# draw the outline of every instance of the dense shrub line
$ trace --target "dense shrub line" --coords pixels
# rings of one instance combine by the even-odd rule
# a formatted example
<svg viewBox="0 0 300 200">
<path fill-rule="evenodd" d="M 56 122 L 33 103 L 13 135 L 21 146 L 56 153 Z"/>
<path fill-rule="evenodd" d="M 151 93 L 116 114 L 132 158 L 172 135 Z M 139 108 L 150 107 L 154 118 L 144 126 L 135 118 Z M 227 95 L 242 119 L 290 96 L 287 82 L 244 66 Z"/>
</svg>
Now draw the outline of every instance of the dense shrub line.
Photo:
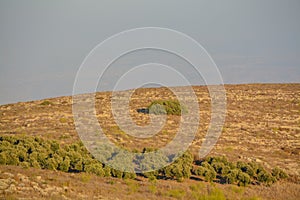
<svg viewBox="0 0 300 200">
<path fill-rule="evenodd" d="M 45 140 L 41 138 L 35 137 L 9 136 L 0 136 L 0 164 L 7 165 L 14 165 L 26 167 L 32 167 L 40 169 L 45 169 L 58 170 L 66 172 L 83 172 L 92 173 L 101 176 L 112 176 L 122 178 L 134 178 L 136 174 L 132 173 L 122 172 L 111 168 L 102 164 L 98 160 L 94 159 L 81 142 L 63 146 L 59 145 L 56 141 L 49 140 Z"/>
<path fill-rule="evenodd" d="M 0 136 L 0 164 L 7 165 L 17 165 L 25 167 L 31 167 L 43 169 L 59 170 L 66 172 L 85 172 L 95 174 L 99 176 L 111 176 L 121 178 L 135 178 L 136 174 L 113 169 L 101 163 L 90 154 L 81 142 L 62 146 L 58 142 L 35 137 L 13 136 Z M 209 157 L 200 161 L 194 161 L 191 153 L 185 152 L 171 164 L 158 170 L 139 174 L 153 180 L 158 178 L 173 179 L 180 181 L 193 175 L 208 181 L 217 181 L 221 183 L 232 184 L 237 184 L 241 186 L 245 186 L 249 184 L 256 184 L 263 183 L 270 184 L 287 177 L 287 174 L 279 168 L 275 168 L 270 172 L 266 170 L 260 165 L 254 162 L 247 163 L 239 161 L 236 163 L 230 162 L 224 157 Z M 120 168 L 126 170 L 133 166 L 124 166 L 124 161 L 129 159 L 130 163 L 133 161 L 139 161 L 139 165 L 134 167 L 144 171 L 149 171 L 170 162 L 177 155 L 172 155 L 171 157 L 167 157 L 154 150 L 145 148 L 137 157 L 127 157 L 121 152 L 110 149 L 101 149 L 101 153 L 97 156 L 98 160 L 101 157 L 106 160 L 111 160 L 113 157 L 120 160 Z M 149 152 L 157 152 L 154 156 L 143 156 Z"/>
<path fill-rule="evenodd" d="M 192 173 L 195 175 L 204 177 L 205 181 L 210 181 L 218 179 L 220 183 L 234 184 L 238 184 L 240 186 L 245 186 L 249 184 L 257 184 L 264 183 L 268 185 L 277 181 L 281 179 L 287 178 L 287 174 L 283 170 L 276 167 L 270 173 L 259 164 L 255 162 L 248 162 L 248 163 L 240 161 L 236 162 L 237 163 L 230 162 L 224 157 L 209 157 L 204 160 L 198 162 L 196 166 L 192 169 Z"/>
</svg>

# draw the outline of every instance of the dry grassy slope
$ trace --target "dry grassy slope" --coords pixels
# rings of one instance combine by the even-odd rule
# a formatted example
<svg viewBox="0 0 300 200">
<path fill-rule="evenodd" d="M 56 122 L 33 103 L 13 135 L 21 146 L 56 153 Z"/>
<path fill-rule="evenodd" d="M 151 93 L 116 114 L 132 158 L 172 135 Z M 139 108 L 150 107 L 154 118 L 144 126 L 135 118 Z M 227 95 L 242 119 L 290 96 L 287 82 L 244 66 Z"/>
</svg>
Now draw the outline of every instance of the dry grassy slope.
<svg viewBox="0 0 300 200">
<path fill-rule="evenodd" d="M 225 154 L 234 160 L 238 159 L 255 160 L 262 162 L 267 166 L 280 166 L 292 173 L 300 174 L 299 158 L 300 146 L 300 84 L 254 84 L 252 85 L 226 85 L 227 105 L 227 114 L 222 134 L 217 144 L 211 154 Z M 0 134 L 16 134 L 37 135 L 50 139 L 54 139 L 58 140 L 62 143 L 69 143 L 79 138 L 75 130 L 72 114 L 72 101 L 71 97 L 59 97 L 50 99 L 51 105 L 39 105 L 46 100 L 4 105 L 0 106 Z M 176 133 L 180 119 L 178 116 L 169 116 L 167 122 L 162 131 L 151 138 L 147 139 L 139 139 L 129 136 L 120 130 L 114 121 L 110 107 L 111 92 L 97 93 L 96 102 L 97 116 L 102 127 L 106 134 L 116 143 L 122 147 L 140 149 L 145 146 L 152 147 L 160 147 L 165 145 Z M 156 88 L 154 89 L 139 89 L 135 91 L 131 98 L 131 108 L 130 112 L 133 119 L 138 125 L 146 125 L 150 122 L 148 114 L 138 113 L 136 110 L 147 106 L 153 99 L 166 99 L 175 98 L 168 88 Z M 192 152 L 197 152 L 206 133 L 210 117 L 210 98 L 206 87 L 198 86 L 194 88 L 198 97 L 200 108 L 200 117 L 201 123 L 199 127 L 198 133 L 191 147 Z"/>
<path fill-rule="evenodd" d="M 222 134 L 210 155 L 226 155 L 232 160 L 255 160 L 262 163 L 267 167 L 279 166 L 285 169 L 290 173 L 299 177 L 300 173 L 300 153 L 300 84 L 254 84 L 250 85 L 226 85 L 227 103 L 227 114 Z M 52 102 L 51 105 L 40 105 L 44 100 L 13 104 L 4 105 L 0 106 L 0 134 L 21 134 L 39 136 L 49 139 L 55 139 L 59 141 L 63 144 L 72 142 L 79 139 L 75 129 L 72 114 L 72 101 L 71 97 L 59 97 L 46 100 Z M 167 122 L 162 131 L 151 138 L 147 139 L 139 139 L 129 136 L 120 130 L 113 119 L 110 107 L 111 92 L 103 92 L 96 95 L 96 107 L 98 120 L 108 137 L 118 145 L 130 149 L 140 149 L 146 146 L 151 147 L 160 147 L 165 145 L 176 133 L 180 119 L 178 116 L 168 116 Z M 147 125 L 149 122 L 149 115 L 136 112 L 137 109 L 146 107 L 152 100 L 159 99 L 166 99 L 175 98 L 173 94 L 166 88 L 154 88 L 152 89 L 139 89 L 135 91 L 131 98 L 130 104 L 131 108 L 130 112 L 133 119 L 138 125 Z M 199 103 L 201 109 L 199 114 L 201 121 L 197 135 L 190 149 L 196 153 L 199 148 L 206 133 L 210 117 L 210 98 L 206 87 L 197 85 L 194 89 L 198 97 Z M 299 196 L 299 185 L 296 185 L 297 191 Z M 126 94 L 121 92 L 120 96 Z"/>
</svg>

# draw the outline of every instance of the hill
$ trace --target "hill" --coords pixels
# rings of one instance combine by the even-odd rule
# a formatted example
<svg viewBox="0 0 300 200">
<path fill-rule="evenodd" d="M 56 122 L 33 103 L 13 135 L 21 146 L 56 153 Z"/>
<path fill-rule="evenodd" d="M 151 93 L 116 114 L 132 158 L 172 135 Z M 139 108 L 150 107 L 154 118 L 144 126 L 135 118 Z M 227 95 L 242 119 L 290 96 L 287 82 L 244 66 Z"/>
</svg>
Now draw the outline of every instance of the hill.
<svg viewBox="0 0 300 200">
<path fill-rule="evenodd" d="M 25 169 L 19 166 L 0 165 L 0 193 L 4 198 L 25 197 L 63 198 L 134 199 L 155 199 L 159 198 L 196 199 L 195 194 L 212 195 L 222 195 L 228 199 L 237 199 L 257 197 L 265 199 L 295 199 L 300 197 L 300 160 L 300 84 L 252 84 L 250 85 L 226 85 L 227 107 L 226 119 L 222 133 L 210 156 L 226 156 L 231 162 L 242 161 L 259 163 L 268 169 L 279 167 L 285 170 L 291 176 L 286 180 L 280 181 L 270 186 L 260 185 L 251 185 L 247 187 L 240 187 L 233 185 L 225 185 L 194 180 L 185 180 L 181 183 L 173 180 L 158 180 L 155 184 L 142 177 L 137 177 L 137 180 L 125 180 L 113 178 L 98 177 L 94 175 L 83 173 L 68 173 L 46 170 L 38 170 L 31 168 Z M 0 135 L 5 136 L 15 136 L 40 137 L 49 140 L 56 140 L 63 146 L 79 141 L 78 135 L 75 128 L 72 112 L 72 97 L 59 97 L 44 100 L 4 105 L 0 106 Z M 98 120 L 106 135 L 118 146 L 134 151 L 140 151 L 144 148 L 159 148 L 165 146 L 174 136 L 179 127 L 180 116 L 168 115 L 167 122 L 161 131 L 151 138 L 141 139 L 129 136 L 120 129 L 114 120 L 110 105 L 112 92 L 98 92 L 96 96 L 96 113 Z M 131 97 L 130 106 L 130 115 L 137 125 L 147 125 L 149 121 L 149 115 L 137 110 L 145 108 L 155 100 L 168 100 L 176 98 L 168 88 L 142 88 L 135 91 Z M 193 88 L 198 98 L 200 109 L 200 124 L 196 137 L 188 150 L 196 155 L 207 131 L 211 114 L 210 104 L 211 100 L 207 88 L 203 86 L 194 86 Z M 130 91 L 119 92 L 120 97 Z"/>
</svg>

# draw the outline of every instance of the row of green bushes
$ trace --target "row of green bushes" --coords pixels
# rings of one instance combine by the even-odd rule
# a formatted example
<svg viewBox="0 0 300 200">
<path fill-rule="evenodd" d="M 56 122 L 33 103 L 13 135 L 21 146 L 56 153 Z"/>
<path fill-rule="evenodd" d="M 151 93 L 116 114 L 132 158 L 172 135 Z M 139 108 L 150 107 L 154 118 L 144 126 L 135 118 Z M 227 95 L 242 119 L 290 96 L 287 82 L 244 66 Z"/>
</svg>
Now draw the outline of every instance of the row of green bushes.
<svg viewBox="0 0 300 200">
<path fill-rule="evenodd" d="M 248 163 L 240 161 L 236 162 L 237 163 L 230 162 L 224 157 L 209 157 L 204 160 L 199 161 L 192 171 L 194 175 L 201 176 L 207 181 L 211 181 L 215 179 L 218 179 L 220 183 L 235 184 L 242 185 L 240 186 L 245 186 L 251 183 L 254 184 L 266 183 L 268 185 L 277 181 L 281 179 L 287 178 L 287 174 L 281 169 L 277 167 L 270 172 L 265 169 L 259 164 L 255 162 L 248 162 Z"/>
<path fill-rule="evenodd" d="M 158 166 L 163 166 L 174 159 L 175 155 L 168 157 L 163 155 L 155 154 L 151 157 L 143 155 L 149 152 L 155 152 L 154 150 L 145 148 L 137 157 L 128 157 L 120 151 L 109 149 L 102 149 L 96 159 L 89 153 L 81 142 L 62 146 L 56 141 L 45 140 L 37 137 L 11 136 L 0 136 L 0 164 L 7 165 L 17 165 L 25 167 L 31 167 L 45 169 L 58 170 L 66 172 L 85 172 L 95 174 L 99 176 L 111 176 L 121 178 L 135 178 L 137 174 L 117 170 L 101 163 L 97 159 L 103 159 L 109 161 L 114 159 L 118 159 L 119 168 L 128 171 L 132 171 L 138 169 L 142 171 L 147 171 L 158 168 Z M 263 183 L 270 184 L 276 181 L 287 177 L 287 174 L 279 168 L 275 168 L 270 172 L 266 170 L 260 165 L 254 162 L 247 163 L 238 161 L 237 163 L 230 162 L 224 157 L 209 157 L 204 160 L 198 161 L 194 161 L 192 154 L 187 151 L 171 164 L 158 170 L 139 174 L 153 180 L 158 178 L 169 179 L 174 179 L 181 181 L 186 178 L 190 178 L 193 175 L 208 181 L 217 181 L 221 183 L 236 184 L 245 186 L 249 184 Z M 137 163 L 137 166 L 124 166 L 127 160 L 131 161 L 126 163 Z"/>
<path fill-rule="evenodd" d="M 62 146 L 55 141 L 49 140 L 45 140 L 41 138 L 35 137 L 11 136 L 0 136 L 0 164 L 7 165 L 14 165 L 26 167 L 32 167 L 40 169 L 44 169 L 57 170 L 67 172 L 85 172 L 95 174 L 99 176 L 112 176 L 122 178 L 133 178 L 137 175 L 133 173 L 129 173 L 116 170 L 104 165 L 95 159 L 94 159 L 81 142 L 79 142 L 69 145 Z"/>
</svg>

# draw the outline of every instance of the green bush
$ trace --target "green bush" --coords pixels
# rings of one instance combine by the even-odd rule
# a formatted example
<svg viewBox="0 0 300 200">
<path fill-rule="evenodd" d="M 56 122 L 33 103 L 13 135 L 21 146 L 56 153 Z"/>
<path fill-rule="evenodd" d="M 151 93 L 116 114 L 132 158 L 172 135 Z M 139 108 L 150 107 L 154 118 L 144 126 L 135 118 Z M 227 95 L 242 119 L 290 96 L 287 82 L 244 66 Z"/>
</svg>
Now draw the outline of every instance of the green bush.
<svg viewBox="0 0 300 200">
<path fill-rule="evenodd" d="M 59 170 L 66 172 L 68 172 L 70 167 L 70 159 L 67 155 L 61 163 L 59 163 Z"/>
<path fill-rule="evenodd" d="M 216 172 L 215 171 L 210 169 L 206 169 L 205 173 L 204 171 L 204 176 L 206 181 L 211 182 L 216 178 Z"/>
<path fill-rule="evenodd" d="M 216 177 L 217 174 L 215 170 L 209 163 L 210 162 L 204 161 L 202 162 L 201 163 L 199 167 L 198 165 L 195 169 L 194 167 L 194 172 L 193 172 L 195 175 L 204 177 L 205 180 L 209 182 L 213 181 Z"/>
<path fill-rule="evenodd" d="M 156 100 L 152 102 L 147 108 L 149 111 L 149 113 L 158 115 L 162 114 L 175 115 L 179 115 L 188 113 L 186 106 L 180 104 L 180 102 L 175 100 Z"/>
<path fill-rule="evenodd" d="M 283 179 L 288 177 L 288 175 L 281 169 L 277 167 L 275 167 L 272 171 L 272 176 L 276 178 L 278 180 Z"/>
<path fill-rule="evenodd" d="M 257 180 L 263 183 L 271 184 L 272 183 L 276 181 L 276 178 L 274 177 L 268 172 L 264 170 L 263 170 L 259 172 L 257 176 Z"/>
<path fill-rule="evenodd" d="M 99 163 L 95 163 L 93 164 L 92 164 L 85 166 L 85 172 L 95 174 L 98 176 L 99 176 L 103 177 L 104 175 L 104 171 L 102 166 L 103 165 Z"/>
<path fill-rule="evenodd" d="M 5 153 L 3 152 L 1 152 L 0 155 L 0 163 L 1 165 L 5 165 L 7 162 L 7 158 Z"/>
<path fill-rule="evenodd" d="M 110 177 L 111 175 L 111 168 L 107 166 L 104 166 L 103 170 L 104 172 L 104 176 L 106 177 Z"/>
<path fill-rule="evenodd" d="M 26 169 L 30 167 L 30 163 L 26 162 L 21 162 L 20 165 L 21 166 Z"/>
<path fill-rule="evenodd" d="M 254 170 L 249 164 L 239 161 L 237 163 L 237 168 L 241 170 L 241 171 L 246 173 L 250 176 L 253 177 L 255 175 L 255 171 Z"/>
<path fill-rule="evenodd" d="M 223 168 L 224 170 L 225 166 L 222 162 L 215 162 L 211 164 L 211 165 L 217 173 L 221 174 L 222 172 L 223 170 L 224 172 Z"/>
<path fill-rule="evenodd" d="M 167 178 L 175 179 L 179 181 L 183 180 L 185 178 L 190 178 L 191 174 L 192 167 L 193 161 L 193 157 L 190 152 L 185 152 L 185 153 L 172 163 L 171 165 L 167 166 L 160 170 L 161 173 Z"/>
<path fill-rule="evenodd" d="M 225 179 L 226 183 L 230 184 L 234 184 L 237 180 L 237 177 L 240 171 L 237 169 L 233 169 L 232 171 L 231 169 L 227 175 L 225 175 Z"/>
<path fill-rule="evenodd" d="M 204 176 L 204 174 L 207 169 L 205 167 L 201 166 L 198 166 L 193 169 L 193 174 L 199 176 Z"/>
<path fill-rule="evenodd" d="M 47 100 L 46 100 L 41 103 L 39 104 L 43 106 L 53 105 L 53 103 Z"/>
<path fill-rule="evenodd" d="M 238 185 L 241 186 L 247 186 L 251 181 L 250 177 L 247 173 L 243 172 L 239 172 L 238 177 L 237 175 Z"/>
<path fill-rule="evenodd" d="M 163 154 L 158 151 L 153 151 L 151 148 L 150 150 L 144 149 L 142 154 L 139 156 L 137 160 L 139 164 L 139 170 L 142 171 L 146 171 L 143 175 L 148 178 L 155 179 L 159 174 L 159 173 L 158 169 L 162 166 L 163 166 L 167 165 L 168 161 L 168 158 Z M 150 153 L 148 155 L 148 152 L 152 152 Z"/>
</svg>

